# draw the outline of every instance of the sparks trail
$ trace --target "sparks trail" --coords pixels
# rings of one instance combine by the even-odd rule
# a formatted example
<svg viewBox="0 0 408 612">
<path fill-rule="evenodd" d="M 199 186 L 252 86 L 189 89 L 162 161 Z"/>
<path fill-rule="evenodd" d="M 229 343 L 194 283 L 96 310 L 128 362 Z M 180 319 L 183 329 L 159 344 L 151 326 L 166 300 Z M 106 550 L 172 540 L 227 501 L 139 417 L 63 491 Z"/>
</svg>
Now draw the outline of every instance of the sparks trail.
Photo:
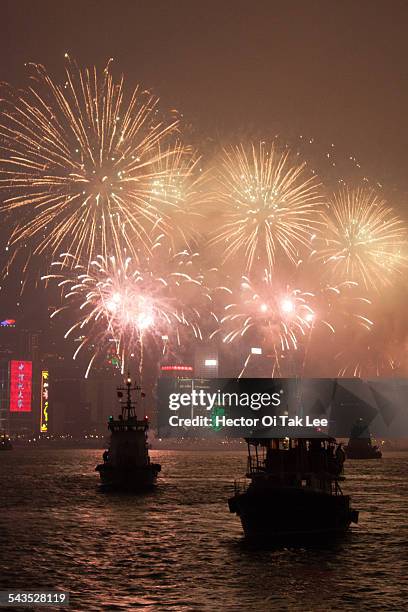
<svg viewBox="0 0 408 612">
<path fill-rule="evenodd" d="M 270 275 L 266 270 L 264 276 L 260 282 L 253 282 L 247 277 L 242 277 L 239 288 L 222 288 L 234 301 L 226 304 L 223 313 L 220 318 L 220 324 L 211 337 L 219 336 L 225 344 L 238 342 L 243 338 L 254 335 L 272 359 L 272 375 L 278 372 L 280 359 L 283 354 L 297 349 L 301 338 L 305 336 L 311 328 L 314 312 L 309 303 L 312 294 L 304 292 L 287 284 L 280 284 Z M 244 365 L 241 376 L 249 362 L 250 354 Z"/>
<path fill-rule="evenodd" d="M 307 173 L 304 163 L 292 163 L 289 152 L 279 153 L 273 145 L 268 149 L 262 141 L 257 147 L 253 144 L 248 148 L 242 145 L 225 149 L 219 181 L 219 199 L 222 206 L 222 215 L 220 228 L 215 231 L 212 243 L 225 245 L 224 261 L 238 257 L 242 258 L 246 273 L 250 273 L 257 264 L 262 270 L 265 266 L 271 273 L 277 262 L 278 254 L 296 264 L 299 248 L 309 245 L 311 236 L 319 225 L 319 212 L 322 202 L 319 190 L 320 184 L 316 177 Z"/>
<path fill-rule="evenodd" d="M 317 258 L 326 263 L 326 268 L 337 281 L 347 279 L 355 280 L 368 288 L 390 285 L 407 266 L 408 261 L 406 252 L 407 236 L 405 224 L 395 214 L 389 206 L 371 190 L 362 188 L 351 190 L 345 187 L 331 198 L 324 213 L 325 226 L 324 235 L 317 242 Z"/>
<path fill-rule="evenodd" d="M 282 374 L 281 360 L 292 361 L 291 368 L 295 367 L 298 375 L 303 375 L 307 361 L 313 353 L 317 333 L 319 343 L 327 344 L 340 330 L 342 336 L 355 333 L 356 328 L 364 333 L 371 330 L 373 323 L 367 314 L 371 306 L 370 300 L 360 295 L 357 282 L 346 281 L 336 286 L 324 284 L 311 289 L 303 289 L 288 281 L 284 282 L 277 280 L 276 275 L 265 271 L 262 280 L 251 280 L 247 277 L 242 277 L 239 286 L 232 282 L 216 289 L 224 293 L 226 302 L 219 316 L 217 329 L 211 334 L 212 338 L 219 337 L 225 345 L 241 343 L 246 346 L 254 344 L 260 347 L 260 353 L 270 360 L 272 376 Z M 252 358 L 252 349 L 247 356 L 239 376 L 243 375 Z"/>
<path fill-rule="evenodd" d="M 180 345 L 182 331 L 189 329 L 193 337 L 201 341 L 199 304 L 201 299 L 206 299 L 207 293 L 200 280 L 188 273 L 189 254 L 185 251 L 172 255 L 166 262 L 167 274 L 156 272 L 155 262 L 134 263 L 130 257 L 104 257 L 100 255 L 89 263 L 80 264 L 71 254 L 61 254 L 61 260 L 52 263 L 55 272 L 42 278 L 48 282 L 54 280 L 61 289 L 65 303 L 53 316 L 67 309 L 72 310 L 79 309 L 79 318 L 66 332 L 65 339 L 79 333 L 80 343 L 73 356 L 74 360 L 83 348 L 92 347 L 92 354 L 87 368 L 86 377 L 97 355 L 106 348 L 109 341 L 114 341 L 123 371 L 131 354 L 138 354 L 140 370 L 143 371 L 143 351 L 145 343 L 148 339 L 160 344 L 164 352 L 174 345 Z M 157 256 L 158 262 L 163 262 L 163 253 Z"/>
<path fill-rule="evenodd" d="M 194 151 L 190 151 L 180 145 L 177 149 L 164 151 L 163 155 L 159 156 L 153 166 L 155 172 L 150 185 L 151 197 L 161 205 L 162 217 L 157 219 L 152 230 L 151 235 L 164 230 L 169 243 L 175 248 L 180 244 L 185 247 L 191 244 L 198 236 L 212 197 L 207 184 L 209 173 L 201 169 L 201 157 Z"/>
<path fill-rule="evenodd" d="M 14 212 L 15 225 L 9 243 L 19 248 L 28 242 L 34 253 L 44 253 L 52 257 L 62 250 L 69 251 L 76 258 L 90 260 L 98 254 L 119 256 L 125 246 L 135 259 L 141 250 L 148 250 L 151 244 L 150 234 L 152 227 L 159 227 L 161 231 L 170 232 L 175 229 L 170 222 L 169 209 L 173 215 L 183 209 L 183 194 L 176 197 L 155 187 L 177 175 L 179 183 L 195 169 L 194 162 L 190 162 L 191 152 L 177 142 L 178 118 L 164 119 L 159 112 L 158 98 L 137 86 L 129 97 L 125 96 L 124 79 L 115 80 L 111 73 L 111 61 L 101 73 L 95 68 L 80 69 L 68 59 L 65 85 L 55 83 L 43 66 L 30 63 L 31 83 L 24 91 L 13 91 L 9 87 L 1 102 L 2 108 L 0 123 L 1 151 L 0 187 L 7 193 L 3 203 L 3 212 Z M 169 167 L 172 173 L 170 178 L 166 175 Z"/>
</svg>

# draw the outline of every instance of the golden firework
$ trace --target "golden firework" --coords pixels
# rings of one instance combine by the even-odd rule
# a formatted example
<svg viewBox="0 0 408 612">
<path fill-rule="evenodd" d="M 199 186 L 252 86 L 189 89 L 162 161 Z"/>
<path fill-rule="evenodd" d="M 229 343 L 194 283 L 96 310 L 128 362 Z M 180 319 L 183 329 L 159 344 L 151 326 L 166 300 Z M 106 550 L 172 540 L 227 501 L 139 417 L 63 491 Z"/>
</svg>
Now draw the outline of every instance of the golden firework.
<svg viewBox="0 0 408 612">
<path fill-rule="evenodd" d="M 69 251 L 74 257 L 89 260 L 97 253 L 118 256 L 124 247 L 137 258 L 140 249 L 149 249 L 151 228 L 159 226 L 164 233 L 169 227 L 163 194 L 157 195 L 151 186 L 164 178 L 169 163 L 173 172 L 186 153 L 175 138 L 178 128 L 178 118 L 165 119 L 160 115 L 157 97 L 137 86 L 129 96 L 125 96 L 124 79 L 114 80 L 110 61 L 101 73 L 95 68 L 80 69 L 68 59 L 65 84 L 57 84 L 42 65 L 30 65 L 32 77 L 30 86 L 22 91 L 13 91 L 9 88 L 3 98 L 0 121 L 1 163 L 0 187 L 7 192 L 3 202 L 3 212 L 13 212 L 16 222 L 9 242 L 18 246 L 30 241 L 34 252 L 54 255 L 63 249 Z M 171 198 L 173 210 L 183 204 L 182 199 Z M 178 173 L 188 173 L 189 169 L 184 162 Z"/>
<path fill-rule="evenodd" d="M 176 248 L 179 242 L 183 247 L 189 245 L 199 232 L 200 222 L 205 216 L 206 209 L 211 199 L 207 186 L 209 174 L 201 168 L 201 157 L 195 152 L 180 145 L 177 149 L 167 150 L 164 155 L 158 157 L 154 167 L 155 172 L 150 185 L 151 196 L 152 200 L 159 203 L 162 217 L 158 217 L 152 232 L 152 236 L 156 236 L 156 231 L 164 230 L 169 242 Z"/>
<path fill-rule="evenodd" d="M 289 152 L 279 153 L 273 145 L 269 148 L 262 142 L 247 148 L 241 145 L 224 150 L 219 183 L 219 200 L 222 205 L 221 225 L 212 239 L 212 244 L 222 244 L 224 248 L 224 261 L 237 257 L 242 259 L 247 274 L 255 267 L 273 269 L 279 252 L 295 264 L 299 257 L 299 248 L 309 245 L 312 236 L 319 223 L 319 209 L 322 201 L 319 192 L 320 184 L 316 177 L 307 171 L 305 163 L 293 162 Z"/>
<path fill-rule="evenodd" d="M 332 197 L 324 213 L 325 233 L 321 248 L 318 251 L 318 258 L 324 262 L 336 281 L 347 279 L 356 281 L 368 288 L 389 285 L 403 270 L 407 264 L 406 250 L 407 244 L 407 236 L 405 224 L 399 219 L 388 205 L 370 189 L 359 188 L 352 190 L 344 188 Z"/>
</svg>

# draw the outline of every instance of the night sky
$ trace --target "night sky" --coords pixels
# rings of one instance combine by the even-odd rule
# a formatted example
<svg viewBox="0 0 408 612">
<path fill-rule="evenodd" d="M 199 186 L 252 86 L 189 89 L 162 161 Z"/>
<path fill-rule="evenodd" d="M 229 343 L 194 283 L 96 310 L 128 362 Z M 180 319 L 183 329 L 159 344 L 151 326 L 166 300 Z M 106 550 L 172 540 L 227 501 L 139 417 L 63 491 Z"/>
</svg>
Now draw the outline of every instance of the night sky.
<svg viewBox="0 0 408 612">
<path fill-rule="evenodd" d="M 392 2 L 367 0 L 353 1 L 220 1 L 215 2 L 102 0 L 51 0 L 3 0 L 0 9 L 0 80 L 23 86 L 27 86 L 25 62 L 44 63 L 57 81 L 64 79 L 64 55 L 67 51 L 81 66 L 97 65 L 101 67 L 113 56 L 118 75 L 123 71 L 129 90 L 138 83 L 158 94 L 165 109 L 179 109 L 200 144 L 209 141 L 216 144 L 236 138 L 270 138 L 277 134 L 283 143 L 298 146 L 300 134 L 306 143 L 312 140 L 311 159 L 324 181 L 324 170 L 318 163 L 334 143 L 339 160 L 355 156 L 361 166 L 361 176 L 366 176 L 372 185 L 381 184 L 390 203 L 405 219 L 408 182 L 406 162 L 408 91 L 407 71 L 408 43 L 408 2 L 397 0 Z M 3 309 L 8 317 L 16 302 L 15 289 L 21 281 L 13 274 L 14 291 L 7 296 L 2 292 Z M 30 309 L 42 302 L 30 300 L 26 305 Z M 2 241 L 9 234 L 1 231 Z"/>
<path fill-rule="evenodd" d="M 349 1 L 224 1 L 188 2 L 184 0 L 172 1 L 88 0 L 54 1 L 4 0 L 1 4 L 1 58 L 0 79 L 15 83 L 24 83 L 24 61 L 44 62 L 55 77 L 63 73 L 63 55 L 67 50 L 81 65 L 102 64 L 110 57 L 114 57 L 118 70 L 124 72 L 130 85 L 140 82 L 160 96 L 164 105 L 179 109 L 198 131 L 212 137 L 223 133 L 265 134 L 278 133 L 291 142 L 301 134 L 316 139 L 323 149 L 332 142 L 343 151 L 357 156 L 369 176 L 407 191 L 406 160 L 408 89 L 406 59 L 408 55 L 408 3 L 398 0 L 392 2 L 371 0 Z"/>
</svg>

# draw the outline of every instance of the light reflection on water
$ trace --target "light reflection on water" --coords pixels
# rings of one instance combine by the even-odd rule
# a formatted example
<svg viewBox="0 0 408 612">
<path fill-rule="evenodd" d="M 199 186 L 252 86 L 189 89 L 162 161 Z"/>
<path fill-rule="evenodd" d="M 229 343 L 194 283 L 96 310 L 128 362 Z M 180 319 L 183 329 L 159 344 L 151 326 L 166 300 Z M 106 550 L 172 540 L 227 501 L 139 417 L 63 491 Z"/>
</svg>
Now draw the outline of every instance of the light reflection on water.
<svg viewBox="0 0 408 612">
<path fill-rule="evenodd" d="M 360 522 L 346 537 L 335 543 L 315 547 L 272 550 L 253 549 L 243 541 L 239 519 L 228 512 L 227 502 L 234 478 L 242 475 L 245 469 L 245 453 L 232 452 L 152 451 L 152 457 L 163 465 L 157 490 L 143 496 L 101 493 L 98 486 L 98 475 L 93 470 L 102 452 L 93 450 L 18 450 L 0 455 L 0 588 L 65 590 L 71 593 L 71 609 L 84 611 L 145 609 L 150 610 L 311 610 L 402 610 L 407 599 L 406 556 L 407 528 L 408 454 L 389 454 L 379 461 L 347 461 L 344 490 L 353 496 L 353 507 L 360 510 Z"/>
</svg>

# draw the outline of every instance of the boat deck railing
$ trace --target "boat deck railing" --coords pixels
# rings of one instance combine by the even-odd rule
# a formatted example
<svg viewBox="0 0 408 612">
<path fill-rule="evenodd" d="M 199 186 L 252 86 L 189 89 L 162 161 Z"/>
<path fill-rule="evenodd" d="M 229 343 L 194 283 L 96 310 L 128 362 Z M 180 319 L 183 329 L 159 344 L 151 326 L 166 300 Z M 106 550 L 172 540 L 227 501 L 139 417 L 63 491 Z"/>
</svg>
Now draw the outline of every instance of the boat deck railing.
<svg viewBox="0 0 408 612">
<path fill-rule="evenodd" d="M 134 418 L 128 419 L 122 419 L 113 419 L 109 420 L 108 427 L 110 431 L 146 431 L 148 428 L 148 423 L 147 419 L 139 420 Z"/>
<path fill-rule="evenodd" d="M 315 455 L 308 453 L 299 454 L 284 450 L 282 451 L 274 451 L 268 455 L 262 456 L 248 456 L 247 471 L 250 475 L 259 472 L 279 473 L 292 472 L 317 473 L 327 472 L 334 478 L 341 477 L 344 473 L 343 462 L 339 461 L 335 456 L 331 456 L 326 453 L 322 453 Z"/>
<path fill-rule="evenodd" d="M 324 491 L 333 495 L 343 495 L 338 479 L 333 479 L 331 474 L 327 473 L 301 473 L 297 472 L 289 473 L 282 473 L 268 474 L 263 471 L 258 472 L 260 478 L 256 479 L 256 474 L 252 473 L 234 481 L 234 495 L 245 493 L 252 482 L 257 482 L 262 488 L 262 484 L 267 488 L 271 485 L 279 487 L 280 486 L 286 487 L 314 489 L 320 491 Z"/>
</svg>

